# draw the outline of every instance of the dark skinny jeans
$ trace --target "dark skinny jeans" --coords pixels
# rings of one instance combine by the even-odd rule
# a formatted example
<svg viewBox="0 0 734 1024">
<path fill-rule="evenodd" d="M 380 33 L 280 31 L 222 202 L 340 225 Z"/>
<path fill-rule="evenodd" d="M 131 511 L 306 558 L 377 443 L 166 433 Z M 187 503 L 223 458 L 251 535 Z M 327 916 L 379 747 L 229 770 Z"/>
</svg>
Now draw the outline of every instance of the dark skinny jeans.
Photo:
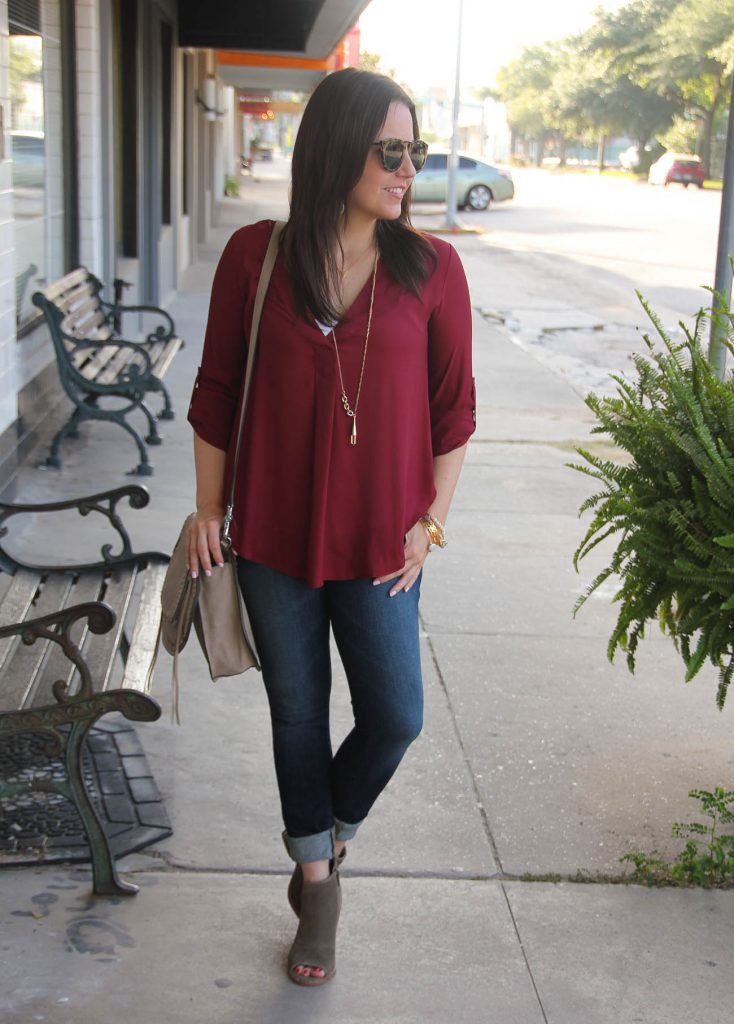
<svg viewBox="0 0 734 1024">
<path fill-rule="evenodd" d="M 238 574 L 257 646 L 271 713 L 275 764 L 285 830 L 284 839 L 290 856 L 298 863 L 331 858 L 334 840 L 351 839 L 397 768 L 405 752 L 422 728 L 423 696 L 418 633 L 419 578 L 410 591 L 388 597 L 393 581 L 375 586 L 371 579 L 326 582 L 321 588 L 311 588 L 304 581 L 244 559 L 238 559 Z M 334 755 L 328 722 L 331 685 L 330 627 L 347 675 L 355 724 Z"/>
</svg>

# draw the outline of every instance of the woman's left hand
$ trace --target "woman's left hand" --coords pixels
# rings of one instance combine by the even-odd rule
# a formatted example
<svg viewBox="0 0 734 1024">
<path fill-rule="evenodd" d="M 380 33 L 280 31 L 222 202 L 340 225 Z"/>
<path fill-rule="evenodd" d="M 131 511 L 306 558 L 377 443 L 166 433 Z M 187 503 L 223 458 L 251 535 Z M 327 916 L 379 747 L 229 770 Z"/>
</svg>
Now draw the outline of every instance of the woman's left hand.
<svg viewBox="0 0 734 1024">
<path fill-rule="evenodd" d="M 373 581 L 374 585 L 387 582 L 392 579 L 398 580 L 390 591 L 388 596 L 392 597 L 402 590 L 408 591 L 416 581 L 427 556 L 429 552 L 429 540 L 427 532 L 419 520 L 406 535 L 404 548 L 405 558 L 405 563 L 402 569 L 395 573 L 377 578 Z"/>
</svg>

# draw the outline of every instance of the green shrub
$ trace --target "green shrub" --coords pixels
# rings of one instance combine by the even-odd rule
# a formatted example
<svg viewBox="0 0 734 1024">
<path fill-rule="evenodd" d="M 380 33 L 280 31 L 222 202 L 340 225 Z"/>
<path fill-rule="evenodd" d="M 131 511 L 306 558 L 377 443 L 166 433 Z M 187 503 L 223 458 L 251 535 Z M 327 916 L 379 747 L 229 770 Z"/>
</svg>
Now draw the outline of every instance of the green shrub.
<svg viewBox="0 0 734 1024">
<path fill-rule="evenodd" d="M 691 790 L 688 796 L 700 802 L 700 810 L 709 818 L 707 822 L 673 823 L 672 835 L 686 840 L 685 847 L 671 864 L 661 858 L 655 850 L 650 856 L 640 851 L 631 851 L 619 859 L 634 866 L 629 880 L 649 885 L 696 885 L 706 887 L 731 886 L 734 882 L 734 835 L 720 832 L 723 825 L 734 825 L 734 791 L 729 791 L 717 786 L 713 792 L 702 790 Z"/>
<path fill-rule="evenodd" d="M 719 380 L 702 350 L 702 337 L 712 313 L 699 311 L 692 331 L 683 325 L 683 341 L 674 342 L 640 295 L 657 336 L 643 335 L 648 352 L 634 357 L 636 381 L 616 377 L 616 397 L 589 396 L 586 401 L 599 420 L 592 432 L 607 435 L 630 457 L 624 464 L 606 460 L 584 449 L 577 449 L 585 463 L 571 466 L 601 482 L 602 488 L 583 503 L 580 514 L 591 509 L 594 518 L 574 556 L 575 566 L 606 538 L 615 537 L 617 545 L 606 568 L 592 581 L 573 612 L 609 577 L 618 577 L 619 615 L 607 647 L 610 661 L 619 647 L 626 652 L 628 669 L 634 673 L 636 652 L 647 625 L 656 620 L 672 638 L 685 663 L 687 682 L 693 678 L 707 659 L 720 670 L 716 702 L 722 709 L 734 670 L 734 384 L 731 377 Z M 726 309 L 721 315 L 730 335 L 723 341 L 731 353 L 732 314 Z"/>
</svg>

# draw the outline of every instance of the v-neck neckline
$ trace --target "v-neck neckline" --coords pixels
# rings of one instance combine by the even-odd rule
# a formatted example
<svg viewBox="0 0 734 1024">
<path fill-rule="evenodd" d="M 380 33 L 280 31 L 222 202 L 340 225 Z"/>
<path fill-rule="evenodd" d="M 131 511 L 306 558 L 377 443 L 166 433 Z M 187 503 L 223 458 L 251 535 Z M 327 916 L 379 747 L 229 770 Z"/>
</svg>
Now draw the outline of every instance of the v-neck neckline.
<svg viewBox="0 0 734 1024">
<path fill-rule="evenodd" d="M 354 315 L 360 306 L 364 305 L 364 300 L 365 294 L 370 295 L 374 275 L 375 283 L 375 290 L 376 292 L 377 278 L 380 271 L 380 264 L 381 262 L 378 256 L 376 266 L 369 275 L 364 284 L 347 309 L 343 311 L 340 320 L 332 326 L 336 327 L 348 324 L 354 319 Z"/>
</svg>

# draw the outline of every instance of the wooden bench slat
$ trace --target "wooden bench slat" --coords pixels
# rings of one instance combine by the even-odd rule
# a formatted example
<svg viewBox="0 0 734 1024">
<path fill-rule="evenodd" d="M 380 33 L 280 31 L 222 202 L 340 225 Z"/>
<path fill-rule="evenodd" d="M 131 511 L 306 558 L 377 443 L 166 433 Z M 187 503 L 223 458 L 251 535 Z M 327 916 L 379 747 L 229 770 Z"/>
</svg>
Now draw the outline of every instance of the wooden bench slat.
<svg viewBox="0 0 734 1024">
<path fill-rule="evenodd" d="M 116 615 L 110 632 L 99 634 L 91 632 L 87 616 L 74 620 L 65 635 L 82 653 L 74 664 L 54 640 L 53 624 L 46 628 L 52 639 L 38 638 L 28 646 L 15 637 L 0 641 L 0 724 L 3 736 L 17 728 L 39 736 L 54 734 L 65 773 L 38 780 L 37 772 L 43 772 L 47 754 L 39 751 L 24 770 L 21 785 L 11 785 L 10 793 L 26 793 L 37 787 L 70 798 L 81 816 L 89 841 L 95 894 L 128 894 L 136 889 L 119 880 L 103 824 L 89 797 L 89 787 L 76 744 L 94 722 L 117 706 L 136 720 L 155 720 L 161 712 L 156 702 L 146 695 L 145 681 L 155 643 L 160 612 L 160 596 L 167 565 L 166 556 L 160 554 L 127 559 L 120 565 L 101 564 L 34 571 L 19 569 L 13 574 L 0 572 L 0 624 L 22 631 L 23 623 L 42 618 L 64 619 L 75 608 L 102 600 Z M 92 496 L 95 501 L 117 500 L 125 494 L 145 496 L 140 488 L 118 488 Z M 131 691 L 118 700 L 99 695 L 119 686 Z M 89 497 L 59 504 L 66 508 L 84 509 Z M 90 679 L 89 691 L 80 694 L 80 674 Z M 118 651 L 131 666 L 127 672 L 115 662 Z M 32 511 L 30 504 L 5 509 L 11 513 Z M 52 691 L 55 682 L 66 684 L 59 700 Z M 131 644 L 127 642 L 126 624 L 132 632 Z M 7 774 L 2 775 L 0 789 L 7 780 Z"/>
<path fill-rule="evenodd" d="M 18 644 L 6 664 L 0 680 L 0 711 L 17 710 L 23 706 L 27 696 L 36 684 L 38 675 L 45 661 L 51 641 L 38 639 L 33 645 Z M 54 574 L 47 578 L 36 601 L 28 610 L 26 619 L 38 617 L 55 612 L 65 607 L 67 596 L 73 585 L 73 576 L 64 574 Z"/>
<path fill-rule="evenodd" d="M 142 366 L 144 360 L 137 355 L 134 351 L 126 347 L 122 347 L 117 350 L 115 358 L 107 363 L 103 370 L 99 372 L 96 379 L 100 383 L 110 384 L 114 382 L 122 371 L 130 364 Z"/>
<path fill-rule="evenodd" d="M 49 300 L 56 301 L 57 297 L 81 283 L 86 283 L 88 280 L 88 270 L 84 267 L 79 267 L 52 283 L 41 291 Z"/>
<path fill-rule="evenodd" d="M 82 314 L 78 312 L 86 306 L 92 310 L 98 305 L 91 285 L 85 284 L 77 287 L 54 300 L 54 304 L 65 317 L 65 321 L 77 319 L 81 319 Z"/>
<path fill-rule="evenodd" d="M 78 679 L 78 674 L 59 645 L 52 644 L 45 663 L 36 685 L 26 696 L 24 707 L 37 707 L 56 703 L 52 688 L 55 681 L 61 679 L 68 683 L 72 681 L 72 693 Z M 80 575 L 68 593 L 65 607 L 100 600 L 100 595 L 103 585 L 103 572 L 88 572 Z M 77 645 L 82 644 L 87 631 L 86 620 L 80 620 L 72 630 L 72 638 Z"/>
<path fill-rule="evenodd" d="M 160 595 L 168 564 L 149 565 L 146 572 L 129 655 L 127 661 L 122 686 L 144 692 L 148 690 L 148 672 L 157 641 L 161 612 Z"/>
<path fill-rule="evenodd" d="M 109 325 L 102 322 L 88 322 L 82 323 L 78 321 L 71 321 L 67 318 L 62 324 L 62 329 L 66 335 L 80 342 L 93 342 L 104 343 L 110 340 L 115 341 Z"/>
<path fill-rule="evenodd" d="M 64 297 L 63 302 L 64 307 L 68 312 L 68 319 L 81 323 L 90 318 L 101 318 L 101 310 L 98 297 L 90 285 Z M 76 302 L 70 301 L 74 297 Z"/>
<path fill-rule="evenodd" d="M 70 333 L 77 333 L 81 335 L 86 335 L 88 326 L 90 330 L 105 321 L 96 296 L 92 293 L 91 289 L 87 289 L 85 294 L 65 297 L 60 307 L 65 315 L 62 324 L 63 328 Z"/>
<path fill-rule="evenodd" d="M 92 309 L 83 316 L 79 315 L 79 311 L 75 310 L 66 317 L 62 323 L 62 329 L 67 333 L 80 340 L 103 340 L 111 335 L 110 327 L 101 311 Z"/>
<path fill-rule="evenodd" d="M 0 607 L 0 626 L 10 626 L 25 619 L 38 589 L 40 578 L 39 574 L 22 571 L 18 571 L 11 579 L 10 584 Z M 8 637 L 0 640 L 0 678 L 6 662 L 15 646 L 21 641 L 16 637 Z"/>
<path fill-rule="evenodd" d="M 99 383 L 113 383 L 129 363 L 140 366 L 142 371 L 144 360 L 136 353 L 126 347 L 121 347 L 117 352 L 116 358 L 108 363 L 96 378 Z M 168 347 L 167 343 L 155 342 L 150 344 L 143 344 L 143 350 L 149 357 L 151 361 L 151 372 L 158 377 L 162 377 L 169 366 L 175 352 L 171 356 L 169 360 L 162 362 L 162 358 L 165 354 Z"/>
<path fill-rule="evenodd" d="M 76 346 L 69 342 L 67 349 L 69 360 L 76 369 L 81 370 L 91 364 L 95 364 L 99 366 L 104 366 L 107 361 L 114 356 L 118 349 L 117 344 L 104 344 L 100 347 Z"/>
<path fill-rule="evenodd" d="M 154 374 L 158 377 L 163 377 L 167 371 L 175 356 L 183 344 L 182 339 L 174 336 L 166 345 L 163 351 L 154 362 L 153 367 Z"/>
<path fill-rule="evenodd" d="M 83 349 L 74 354 L 73 360 L 79 372 L 88 380 L 96 380 L 101 372 L 118 354 L 121 350 L 117 345 L 105 345 L 97 349 Z"/>
<path fill-rule="evenodd" d="M 103 352 L 108 348 L 116 352 L 116 339 L 112 337 L 108 332 L 104 337 L 79 338 L 75 341 L 68 338 L 64 338 L 64 344 L 68 359 L 76 366 L 82 365 L 87 361 L 94 358 L 98 352 L 97 345 L 102 346 L 101 351 Z M 80 344 L 90 339 L 93 343 L 92 345 Z"/>
<path fill-rule="evenodd" d="M 115 662 L 115 656 L 120 644 L 138 572 L 136 566 L 119 571 L 107 579 L 103 599 L 116 613 L 116 623 L 110 631 L 101 635 L 87 632 L 84 640 L 83 654 L 94 680 L 95 693 L 109 689 Z"/>
</svg>

